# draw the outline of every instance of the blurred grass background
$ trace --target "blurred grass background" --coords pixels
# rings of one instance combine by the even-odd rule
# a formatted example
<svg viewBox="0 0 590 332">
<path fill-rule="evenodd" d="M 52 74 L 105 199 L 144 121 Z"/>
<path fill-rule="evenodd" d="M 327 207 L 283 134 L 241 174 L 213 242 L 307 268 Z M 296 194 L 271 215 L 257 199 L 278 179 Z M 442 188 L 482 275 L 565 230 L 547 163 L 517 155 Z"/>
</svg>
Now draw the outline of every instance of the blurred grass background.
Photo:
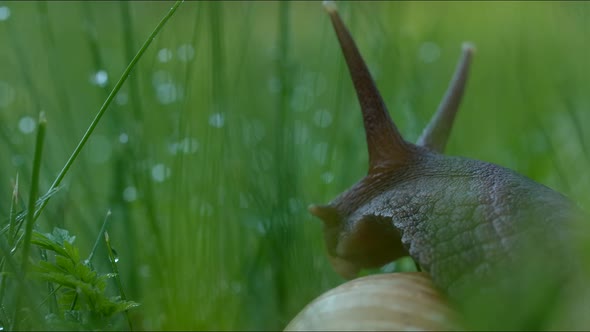
<svg viewBox="0 0 590 332">
<path fill-rule="evenodd" d="M 310 216 L 305 207 L 311 203 L 326 203 L 361 177 L 366 171 L 367 158 L 359 107 L 332 28 L 319 2 L 197 2 L 185 2 L 146 52 L 35 227 L 47 233 L 56 225 L 74 233 L 83 256 L 90 252 L 106 212 L 112 210 L 109 232 L 111 243 L 120 256 L 119 267 L 127 297 L 142 304 L 130 312 L 135 329 L 281 329 L 310 300 L 342 281 L 327 264 L 319 221 Z M 368 64 L 397 125 L 408 140 L 415 141 L 443 95 L 460 54 L 462 41 L 472 41 L 477 48 L 465 97 L 446 153 L 493 162 L 516 170 L 571 197 L 584 207 L 588 206 L 590 95 L 590 4 L 577 2 L 345 2 L 338 5 Z M 37 112 L 45 110 L 48 121 L 40 193 L 47 190 L 127 64 L 163 14 L 171 7 L 171 2 L 8 2 L 0 2 L 0 170 L 0 183 L 5 199 L 0 199 L 0 217 L 7 220 L 14 177 L 19 173 L 21 188 L 29 188 Z M 98 247 L 96 269 L 109 271 L 106 249 Z"/>
</svg>

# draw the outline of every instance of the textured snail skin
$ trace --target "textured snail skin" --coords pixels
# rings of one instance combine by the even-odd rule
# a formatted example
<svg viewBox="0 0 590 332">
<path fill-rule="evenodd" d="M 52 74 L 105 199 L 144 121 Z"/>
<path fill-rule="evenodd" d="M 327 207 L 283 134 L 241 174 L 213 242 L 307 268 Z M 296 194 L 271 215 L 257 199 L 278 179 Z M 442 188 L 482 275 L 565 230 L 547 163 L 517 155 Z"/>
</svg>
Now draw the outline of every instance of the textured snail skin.
<svg viewBox="0 0 590 332">
<path fill-rule="evenodd" d="M 524 255 L 527 248 L 536 244 L 537 254 L 545 258 L 556 257 L 564 244 L 560 236 L 565 237 L 566 221 L 571 219 L 575 206 L 564 196 L 508 169 L 493 164 L 462 158 L 444 156 L 423 150 L 420 156 L 403 167 L 370 175 L 328 205 L 336 211 L 340 219 L 333 230 L 326 229 L 324 233 L 336 236 L 326 241 L 337 245 L 328 252 L 360 268 L 372 268 L 409 254 L 431 275 L 435 283 L 451 297 L 462 291 L 462 286 L 469 286 L 470 279 L 492 278 L 500 267 L 512 263 L 525 264 L 518 261 L 520 254 Z M 383 230 L 376 229 L 375 234 L 365 233 L 364 245 L 355 234 L 359 229 L 368 228 L 364 223 L 374 223 L 378 220 L 386 228 L 393 228 L 401 234 L 401 250 L 384 253 L 374 239 L 381 238 L 384 243 L 396 243 L 396 237 L 383 237 Z M 382 261 L 373 262 L 371 257 L 380 257 Z M 370 252 L 374 248 L 379 251 Z"/>
<path fill-rule="evenodd" d="M 473 48 L 466 46 L 448 91 L 431 122 L 416 145 L 405 141 L 392 120 L 353 40 L 333 5 L 328 10 L 344 55 L 361 105 L 369 154 L 369 170 L 366 176 L 327 205 L 311 205 L 310 212 L 324 221 L 324 237 L 329 257 L 336 271 L 346 278 L 354 278 L 360 269 L 378 267 L 408 254 L 431 276 L 435 286 L 441 290 L 455 303 L 464 304 L 466 296 L 502 295 L 500 303 L 523 310 L 514 298 L 536 292 L 548 295 L 547 301 L 564 283 L 574 260 L 570 248 L 571 222 L 583 215 L 576 205 L 561 194 L 509 169 L 487 162 L 442 155 L 464 89 Z M 531 283 L 539 281 L 544 288 L 539 288 Z"/>
</svg>

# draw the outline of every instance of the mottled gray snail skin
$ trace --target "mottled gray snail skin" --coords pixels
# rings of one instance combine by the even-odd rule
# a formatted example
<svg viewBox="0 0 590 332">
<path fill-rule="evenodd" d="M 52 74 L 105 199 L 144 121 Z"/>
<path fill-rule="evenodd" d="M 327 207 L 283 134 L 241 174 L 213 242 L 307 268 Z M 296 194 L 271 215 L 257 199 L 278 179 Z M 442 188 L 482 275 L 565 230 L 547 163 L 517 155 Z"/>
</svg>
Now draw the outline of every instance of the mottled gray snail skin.
<svg viewBox="0 0 590 332">
<path fill-rule="evenodd" d="M 563 195 L 509 169 L 490 163 L 463 158 L 442 155 L 466 83 L 473 47 L 466 45 L 448 90 L 435 115 L 416 145 L 405 141 L 392 121 L 366 66 L 353 40 L 334 6 L 330 4 L 326 6 L 341 46 L 361 105 L 369 153 L 369 170 L 366 176 L 327 205 L 309 207 L 310 212 L 324 221 L 324 236 L 329 256 L 335 270 L 348 279 L 355 277 L 360 269 L 378 267 L 409 254 L 432 278 L 434 283 L 452 300 L 460 302 L 468 291 L 494 292 L 516 280 L 525 282 L 519 289 L 526 289 L 526 279 L 515 278 L 516 271 L 540 271 L 546 276 L 556 276 L 552 285 L 560 285 L 561 274 L 568 269 L 560 265 L 546 265 L 540 270 L 533 262 L 567 262 L 569 238 L 569 221 L 580 214 L 578 208 Z"/>
</svg>

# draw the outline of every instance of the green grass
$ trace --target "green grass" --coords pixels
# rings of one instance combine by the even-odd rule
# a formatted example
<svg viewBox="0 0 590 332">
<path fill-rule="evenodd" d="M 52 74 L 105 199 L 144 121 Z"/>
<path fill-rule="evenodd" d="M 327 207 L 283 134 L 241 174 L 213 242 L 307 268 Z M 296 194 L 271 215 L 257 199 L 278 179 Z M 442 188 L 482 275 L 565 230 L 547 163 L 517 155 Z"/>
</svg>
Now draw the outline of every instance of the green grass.
<svg viewBox="0 0 590 332">
<path fill-rule="evenodd" d="M 35 230 L 50 234 L 56 226 L 68 230 L 81 257 L 93 256 L 92 266 L 100 276 L 113 272 L 108 248 L 118 252 L 118 279 L 108 278 L 106 292 L 141 304 L 127 312 L 133 329 L 281 329 L 308 301 L 343 281 L 329 268 L 322 241 L 321 224 L 305 210 L 310 203 L 326 203 L 361 177 L 366 171 L 367 156 L 358 104 L 330 23 L 319 2 L 184 2 L 147 49 L 142 47 L 159 21 L 169 10 L 173 2 L 2 2 L 0 6 L 10 7 L 10 18 L 0 22 L 0 91 L 1 189 L 0 217 L 8 227 L 2 242 L 3 271 L 17 271 L 21 262 L 6 254 L 14 244 L 15 215 L 29 206 L 22 198 L 32 196 L 35 140 L 26 123 L 45 110 L 47 126 L 38 184 L 40 194 L 57 187 L 37 219 Z M 339 7 L 373 73 L 394 119 L 407 139 L 416 140 L 443 95 L 465 40 L 473 42 L 477 48 L 465 96 L 446 153 L 494 162 L 514 169 L 569 196 L 588 208 L 589 160 L 588 110 L 590 6 L 585 3 L 532 2 L 342 2 Z M 38 292 L 25 305 L 43 322 L 57 296 L 41 281 L 25 280 Z M 17 305 L 14 274 L 2 274 L 0 322 L 8 324 Z M 93 250 L 107 211 L 112 211 L 107 227 L 110 247 L 101 240 Z M 121 312 L 113 317 L 111 329 L 128 329 L 130 324 Z M 44 259 L 34 245 L 29 255 L 34 263 Z M 91 83 L 90 76 L 102 72 L 97 77 L 100 84 Z M 12 195 L 18 173 L 18 194 Z"/>
</svg>

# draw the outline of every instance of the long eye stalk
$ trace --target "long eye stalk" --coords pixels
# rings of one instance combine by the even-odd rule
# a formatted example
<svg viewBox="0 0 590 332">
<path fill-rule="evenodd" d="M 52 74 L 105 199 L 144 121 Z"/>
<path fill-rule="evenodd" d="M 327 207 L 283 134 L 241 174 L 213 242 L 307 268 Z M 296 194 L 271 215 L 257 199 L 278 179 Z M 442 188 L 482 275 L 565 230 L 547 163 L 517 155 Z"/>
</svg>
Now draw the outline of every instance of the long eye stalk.
<svg viewBox="0 0 590 332">
<path fill-rule="evenodd" d="M 339 41 L 358 97 L 362 112 L 369 154 L 369 171 L 384 165 L 390 166 L 404 163 L 412 153 L 410 146 L 403 138 L 389 115 L 388 111 L 364 61 L 352 37 L 340 17 L 335 4 L 331 1 L 324 1 L 324 6 L 329 14 Z"/>
<path fill-rule="evenodd" d="M 418 140 L 417 144 L 428 148 L 439 153 L 443 152 L 449 137 L 456 114 L 460 105 L 468 77 L 471 60 L 475 49 L 473 45 L 466 43 L 463 46 L 463 53 L 445 95 L 436 112 L 421 136 Z"/>
</svg>

